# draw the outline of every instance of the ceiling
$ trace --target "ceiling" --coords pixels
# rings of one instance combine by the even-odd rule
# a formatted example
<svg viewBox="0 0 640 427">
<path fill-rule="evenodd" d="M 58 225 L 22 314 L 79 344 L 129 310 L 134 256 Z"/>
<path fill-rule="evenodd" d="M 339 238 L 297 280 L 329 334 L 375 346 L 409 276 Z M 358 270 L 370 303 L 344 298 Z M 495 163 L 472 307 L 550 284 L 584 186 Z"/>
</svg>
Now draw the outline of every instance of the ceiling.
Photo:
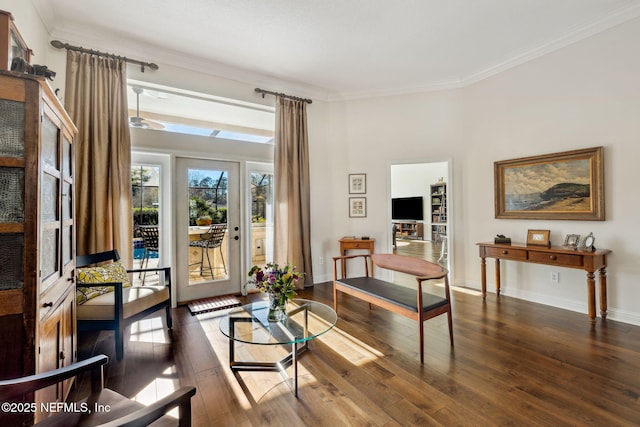
<svg viewBox="0 0 640 427">
<path fill-rule="evenodd" d="M 640 15 L 640 0 L 282 0 L 31 0 L 53 38 L 148 61 L 182 66 L 249 83 L 270 85 L 271 90 L 294 90 L 296 95 L 328 100 L 356 98 L 462 87 L 585 38 Z"/>
</svg>

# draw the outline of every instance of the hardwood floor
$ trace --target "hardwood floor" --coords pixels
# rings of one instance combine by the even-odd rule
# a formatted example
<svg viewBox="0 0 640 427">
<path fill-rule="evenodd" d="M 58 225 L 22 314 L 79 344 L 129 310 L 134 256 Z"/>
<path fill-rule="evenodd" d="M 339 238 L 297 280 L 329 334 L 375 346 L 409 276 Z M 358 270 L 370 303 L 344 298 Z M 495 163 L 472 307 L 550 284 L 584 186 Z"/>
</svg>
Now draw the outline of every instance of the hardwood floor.
<svg viewBox="0 0 640 427">
<path fill-rule="evenodd" d="M 502 296 L 489 295 L 485 303 L 475 290 L 453 289 L 453 307 L 455 348 L 450 348 L 445 315 L 425 322 L 425 364 L 420 366 L 417 343 L 417 323 L 376 308 L 369 310 L 367 304 L 345 295 L 340 295 L 340 316 L 335 329 L 311 342 L 311 349 L 301 357 L 299 364 L 299 399 L 294 398 L 287 383 L 276 373 L 263 372 L 232 374 L 228 366 L 228 342 L 218 329 L 219 312 L 192 317 L 184 306 L 175 310 L 174 327 L 171 335 L 164 329 L 160 317 L 151 317 L 135 325 L 125 345 L 125 358 L 119 363 L 112 357 L 106 376 L 108 387 L 146 403 L 156 400 L 183 384 L 196 385 L 197 393 L 192 401 L 193 424 L 197 426 L 333 426 L 458 425 L 623 426 L 640 424 L 640 327 L 610 321 L 600 322 L 592 329 L 585 315 Z M 101 352 L 113 356 L 113 335 L 103 332 L 98 334 L 81 336 L 79 359 Z M 332 286 L 328 283 L 300 292 L 300 296 L 332 304 Z M 266 359 L 269 352 L 274 359 L 279 349 L 262 346 L 239 346 L 240 356 L 259 353 Z M 76 392 L 81 395 L 88 386 L 87 378 L 79 380 Z M 248 299 L 263 298 L 262 294 L 251 294 Z"/>
</svg>

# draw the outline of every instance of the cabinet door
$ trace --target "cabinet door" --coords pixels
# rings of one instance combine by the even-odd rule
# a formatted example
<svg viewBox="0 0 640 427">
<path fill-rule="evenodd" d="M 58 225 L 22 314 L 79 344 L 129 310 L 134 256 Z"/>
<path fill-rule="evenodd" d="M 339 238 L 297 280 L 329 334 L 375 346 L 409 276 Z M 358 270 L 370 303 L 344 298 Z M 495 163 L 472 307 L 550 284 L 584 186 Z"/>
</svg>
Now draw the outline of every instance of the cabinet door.
<svg viewBox="0 0 640 427">
<path fill-rule="evenodd" d="M 60 355 L 62 350 L 62 343 L 61 336 L 63 328 L 62 317 L 64 307 L 61 305 L 50 314 L 40 325 L 40 329 L 38 347 L 38 372 L 43 372 L 53 370 L 62 367 Z M 61 400 L 62 396 L 62 384 L 57 384 L 37 391 L 35 399 L 36 403 L 45 402 L 53 402 Z M 47 416 L 47 414 L 36 413 L 36 422 Z"/>
<path fill-rule="evenodd" d="M 75 290 L 72 288 L 62 305 L 62 328 L 61 333 L 62 349 L 60 355 L 61 360 L 60 362 L 61 366 L 68 366 L 74 363 L 77 357 L 76 325 L 75 306 Z M 63 400 L 67 398 L 74 379 L 72 378 L 65 381 L 62 386 L 62 394 Z"/>
<path fill-rule="evenodd" d="M 61 253 L 60 249 L 61 229 L 61 205 L 60 201 L 61 193 L 60 150 L 60 130 L 54 115 L 45 108 L 42 119 L 40 156 L 41 176 L 40 205 L 41 235 L 40 256 L 41 284 L 40 293 L 44 292 L 55 283 L 61 276 Z"/>
</svg>

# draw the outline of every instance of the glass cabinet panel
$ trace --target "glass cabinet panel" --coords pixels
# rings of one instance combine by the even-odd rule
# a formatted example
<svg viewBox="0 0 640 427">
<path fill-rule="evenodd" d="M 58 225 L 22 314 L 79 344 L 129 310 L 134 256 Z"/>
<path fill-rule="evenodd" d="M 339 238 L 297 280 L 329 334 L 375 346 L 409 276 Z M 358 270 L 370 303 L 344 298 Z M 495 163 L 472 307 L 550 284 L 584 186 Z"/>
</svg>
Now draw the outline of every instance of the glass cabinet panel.
<svg viewBox="0 0 640 427">
<path fill-rule="evenodd" d="M 59 255 L 58 232 L 57 228 L 51 230 L 47 230 L 42 233 L 41 256 L 41 276 L 43 281 L 55 273 L 59 271 L 58 264 Z"/>
<path fill-rule="evenodd" d="M 22 223 L 24 220 L 24 203 L 23 198 L 24 190 L 24 170 L 20 168 L 0 167 L 0 223 Z"/>
<path fill-rule="evenodd" d="M 0 264 L 2 267 L 0 270 L 0 290 L 19 289 L 23 287 L 23 276 L 24 272 L 23 263 L 24 239 L 22 234 L 11 233 L 0 234 L 0 247 L 2 247 L 2 251 L 0 251 Z"/>
<path fill-rule="evenodd" d="M 62 161 L 62 168 L 63 178 L 71 177 L 72 173 L 72 167 L 71 169 L 72 161 L 72 146 L 69 140 L 65 137 L 63 137 L 63 141 L 62 154 L 63 158 Z"/>
<path fill-rule="evenodd" d="M 42 200 L 42 220 L 48 222 L 58 220 L 58 196 L 59 180 L 51 175 L 43 174 L 42 183 L 42 190 L 41 194 Z"/>
<path fill-rule="evenodd" d="M 23 158 L 25 145 L 24 142 L 24 103 L 8 100 L 0 100 L 0 157 L 6 157 Z"/>
<path fill-rule="evenodd" d="M 50 120 L 48 116 L 44 115 L 42 126 L 42 145 L 41 162 L 46 165 L 57 170 L 59 168 L 58 155 L 58 127 Z"/>
</svg>

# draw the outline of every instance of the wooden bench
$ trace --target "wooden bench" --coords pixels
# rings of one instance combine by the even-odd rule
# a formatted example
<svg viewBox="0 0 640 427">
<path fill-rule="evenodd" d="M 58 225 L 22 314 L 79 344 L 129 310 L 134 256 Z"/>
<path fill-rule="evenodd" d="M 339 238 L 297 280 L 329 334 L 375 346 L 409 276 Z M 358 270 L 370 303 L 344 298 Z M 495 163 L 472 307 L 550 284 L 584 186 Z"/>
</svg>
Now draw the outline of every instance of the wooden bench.
<svg viewBox="0 0 640 427">
<path fill-rule="evenodd" d="M 334 289 L 334 310 L 338 313 L 338 291 L 345 293 L 358 298 L 376 306 L 418 321 L 420 348 L 420 362 L 424 364 L 424 337 L 423 322 L 444 313 L 448 315 L 448 321 L 450 341 L 453 347 L 453 333 L 450 292 L 448 278 L 448 270 L 437 264 L 425 260 L 394 254 L 360 254 L 334 257 L 333 277 Z M 417 288 L 413 289 L 382 280 L 373 277 L 373 266 L 380 268 L 416 276 Z M 365 275 L 360 277 L 339 278 L 338 271 L 338 265 L 342 265 L 345 260 L 363 258 Z M 442 296 L 422 291 L 422 282 L 435 279 L 444 279 L 444 288 Z"/>
</svg>

